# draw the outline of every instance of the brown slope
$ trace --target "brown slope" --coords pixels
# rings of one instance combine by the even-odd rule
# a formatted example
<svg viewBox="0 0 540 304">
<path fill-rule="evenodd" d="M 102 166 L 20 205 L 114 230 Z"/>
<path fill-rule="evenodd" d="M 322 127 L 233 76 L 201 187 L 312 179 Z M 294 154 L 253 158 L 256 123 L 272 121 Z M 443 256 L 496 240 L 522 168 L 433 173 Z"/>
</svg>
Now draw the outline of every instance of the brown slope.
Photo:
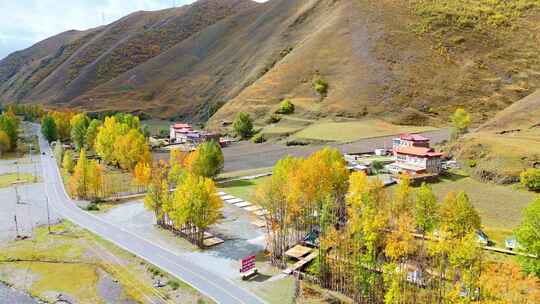
<svg viewBox="0 0 540 304">
<path fill-rule="evenodd" d="M 4 94 L 16 101 L 63 102 L 68 101 L 130 69 L 156 56 L 197 32 L 229 15 L 255 5 L 251 0 L 201 0 L 196 3 L 178 8 L 151 12 L 140 12 L 134 13 L 107 26 L 92 30 L 82 38 L 62 46 L 61 52 L 52 55 L 50 59 L 32 68 L 31 76 L 17 77 L 22 79 L 10 85 L 11 91 Z M 0 75 L 11 76 L 7 72 Z"/>
<path fill-rule="evenodd" d="M 60 57 L 62 53 L 67 52 L 67 46 L 79 39 L 88 33 L 84 32 L 71 30 L 57 35 L 37 43 L 29 48 L 11 54 L 0 62 L 0 94 L 5 101 L 10 101 L 17 100 L 17 90 L 24 86 L 28 87 L 27 83 L 34 75 L 36 71 L 41 66 L 46 65 L 56 57 Z"/>
<path fill-rule="evenodd" d="M 216 104 L 222 104 L 251 87 L 290 58 L 293 65 L 302 66 L 302 70 L 296 70 L 297 81 L 289 83 L 285 80 L 268 87 L 269 94 L 273 94 L 269 102 L 274 103 L 279 93 L 271 90 L 279 90 L 287 92 L 301 86 L 300 90 L 309 91 L 307 103 L 318 99 L 310 88 L 310 82 L 319 67 L 315 64 L 301 64 L 311 57 L 310 49 L 318 48 L 320 52 L 311 60 L 322 62 L 321 66 L 336 66 L 336 79 L 350 72 L 338 66 L 343 63 L 338 45 L 346 39 L 349 19 L 347 9 L 351 7 L 349 1 L 285 1 L 279 0 L 269 2 L 222 21 L 178 45 L 166 53 L 140 66 L 78 99 L 78 105 L 85 106 L 90 99 L 97 109 L 104 107 L 108 104 L 118 106 L 121 98 L 120 107 L 124 109 L 145 110 L 164 115 L 178 114 L 205 120 Z M 331 105 L 335 100 L 350 93 L 347 89 L 354 87 L 353 83 L 359 78 L 349 77 L 344 81 L 347 88 L 333 99 L 329 98 L 326 104 Z M 336 46 L 334 55 L 324 49 L 324 40 Z M 316 45 L 304 44 L 313 39 L 317 41 Z M 118 86 L 127 88 L 127 92 L 117 90 Z M 291 67 L 290 74 L 295 74 L 295 67 Z M 258 100 L 252 105 L 259 105 Z M 324 54 L 334 56 L 330 58 Z"/>
<path fill-rule="evenodd" d="M 513 104 L 499 113 L 492 119 L 487 122 L 474 132 L 466 136 L 455 145 L 454 149 L 459 157 L 466 160 L 474 160 L 475 166 L 472 171 L 481 179 L 504 183 L 517 182 L 522 171 L 531 167 L 540 168 L 540 90 Z"/>
</svg>

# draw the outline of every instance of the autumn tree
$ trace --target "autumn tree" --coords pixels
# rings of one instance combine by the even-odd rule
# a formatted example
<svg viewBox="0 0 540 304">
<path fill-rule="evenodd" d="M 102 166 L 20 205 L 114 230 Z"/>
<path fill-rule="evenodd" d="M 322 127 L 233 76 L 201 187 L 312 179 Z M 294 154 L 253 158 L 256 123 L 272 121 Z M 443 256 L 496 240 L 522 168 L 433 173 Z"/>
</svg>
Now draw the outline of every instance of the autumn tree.
<svg viewBox="0 0 540 304">
<path fill-rule="evenodd" d="M 182 183 L 178 185 L 173 197 L 172 204 L 172 210 L 168 214 L 177 227 L 185 227 L 195 236 L 194 241 L 199 247 L 203 247 L 204 233 L 209 226 L 217 222 L 221 214 L 220 211 L 223 203 L 217 194 L 217 191 L 213 181 L 205 177 L 188 174 Z"/>
<path fill-rule="evenodd" d="M 538 198 L 530 204 L 523 212 L 523 220 L 515 231 L 516 238 L 521 249 L 524 253 L 532 255 L 536 257 L 520 257 L 519 261 L 522 266 L 523 270 L 527 273 L 533 274 L 540 279 L 540 204 L 540 198 Z"/>
<path fill-rule="evenodd" d="M 88 117 L 85 113 L 79 113 L 72 117 L 70 121 L 70 132 L 71 140 L 77 150 L 84 148 L 86 143 L 86 137 L 87 129 L 89 125 L 90 121 Z"/>
<path fill-rule="evenodd" d="M 425 183 L 423 183 L 421 187 L 416 191 L 414 209 L 414 218 L 416 223 L 416 227 L 418 231 L 424 234 L 427 233 L 432 232 L 435 227 L 437 226 L 439 217 L 438 214 L 438 204 L 437 199 L 430 186 Z"/>
<path fill-rule="evenodd" d="M 92 119 L 86 131 L 85 138 L 86 147 L 90 150 L 94 150 L 95 146 L 95 143 L 98 132 L 101 125 L 101 121 L 96 119 Z"/>
<path fill-rule="evenodd" d="M 196 175 L 205 177 L 210 178 L 214 178 L 220 173 L 223 168 L 224 164 L 224 157 L 221 148 L 217 142 L 213 141 L 209 141 L 211 142 L 206 142 L 198 146 L 196 150 L 190 155 L 186 161 L 186 165 L 191 173 Z"/>
<path fill-rule="evenodd" d="M 466 133 L 471 123 L 471 118 L 469 113 L 465 111 L 466 110 L 462 108 L 458 108 L 451 117 L 451 119 L 452 125 L 454 129 L 454 133 L 453 136 L 457 137 Z"/>
<path fill-rule="evenodd" d="M 5 131 L 1 130 L 0 131 L 0 156 L 11 149 L 11 144 L 9 136 Z"/>
<path fill-rule="evenodd" d="M 466 193 L 460 191 L 457 195 L 454 193 L 449 193 L 443 202 L 440 209 L 440 217 L 442 228 L 450 233 L 452 237 L 460 239 L 471 233 L 476 232 L 481 226 L 480 216 L 470 201 Z"/>
<path fill-rule="evenodd" d="M 62 160 L 62 168 L 63 168 L 65 173 L 68 174 L 72 174 L 75 166 L 73 158 L 73 154 L 71 150 L 67 150 L 61 158 Z"/>
<path fill-rule="evenodd" d="M 151 178 L 151 167 L 149 163 L 141 162 L 139 162 L 135 167 L 133 172 L 134 178 L 135 183 L 139 186 L 145 187 L 149 185 Z"/>
<path fill-rule="evenodd" d="M 56 126 L 56 124 L 53 117 L 49 116 L 45 116 L 47 117 L 44 117 L 41 123 L 41 131 L 46 140 L 50 142 L 54 141 L 58 139 L 58 134 Z"/>
<path fill-rule="evenodd" d="M 6 112 L 0 115 L 0 130 L 6 133 L 8 137 L 10 142 L 9 147 L 10 151 L 13 151 L 17 146 L 18 135 L 19 121 L 13 113 L 9 112 Z"/>
<path fill-rule="evenodd" d="M 115 159 L 114 154 L 115 145 L 116 141 L 123 130 L 120 130 L 121 126 L 119 125 L 114 117 L 106 117 L 104 123 L 99 129 L 95 142 L 95 148 L 96 152 L 105 162 L 109 163 L 113 163 Z"/>
<path fill-rule="evenodd" d="M 90 167 L 89 162 L 87 158 L 85 149 L 81 149 L 78 160 L 74 168 L 73 174 L 70 178 L 69 182 L 71 193 L 75 195 L 80 198 L 86 198 L 88 194 L 89 190 L 90 174 Z M 66 154 L 65 159 L 67 158 L 67 152 Z"/>
<path fill-rule="evenodd" d="M 150 149 L 143 134 L 139 130 L 131 129 L 125 135 L 117 137 L 114 146 L 113 159 L 118 163 L 121 168 L 128 170 L 132 170 L 138 162 L 148 163 L 150 160 Z"/>
<path fill-rule="evenodd" d="M 64 150 L 63 147 L 62 143 L 60 141 L 56 141 L 54 146 L 54 150 L 53 153 L 58 165 L 62 165 L 63 161 Z"/>
</svg>

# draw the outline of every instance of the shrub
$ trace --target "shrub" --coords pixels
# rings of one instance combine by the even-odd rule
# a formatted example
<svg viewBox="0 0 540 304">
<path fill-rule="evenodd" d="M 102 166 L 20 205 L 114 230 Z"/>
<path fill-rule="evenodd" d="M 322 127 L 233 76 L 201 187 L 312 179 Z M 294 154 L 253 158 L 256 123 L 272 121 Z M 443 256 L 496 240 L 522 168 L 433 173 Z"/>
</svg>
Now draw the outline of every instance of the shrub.
<svg viewBox="0 0 540 304">
<path fill-rule="evenodd" d="M 379 161 L 373 161 L 372 163 L 372 167 L 375 172 L 377 173 L 383 169 L 384 167 L 383 163 Z"/>
<path fill-rule="evenodd" d="M 267 140 L 266 139 L 262 133 L 260 133 L 256 134 L 252 139 L 252 142 L 255 143 L 263 143 Z"/>
<path fill-rule="evenodd" d="M 253 132 L 253 122 L 251 118 L 248 114 L 244 112 L 240 112 L 236 117 L 233 123 L 233 129 L 236 135 L 242 138 L 243 139 L 250 137 Z"/>
<path fill-rule="evenodd" d="M 178 281 L 174 280 L 169 280 L 167 283 L 168 286 L 172 288 L 170 289 L 176 290 L 180 287 L 180 283 Z"/>
<path fill-rule="evenodd" d="M 535 191 L 540 191 L 540 169 L 531 168 L 521 173 L 520 178 L 521 184 L 526 187 L 530 190 Z"/>
<path fill-rule="evenodd" d="M 318 78 L 318 79 L 314 81 L 313 86 L 315 90 L 318 94 L 322 96 L 326 96 L 328 92 L 328 83 L 324 80 L 322 78 Z"/>
<path fill-rule="evenodd" d="M 91 202 L 86 208 L 87 211 L 98 211 L 100 210 L 98 204 L 95 202 Z"/>
<path fill-rule="evenodd" d="M 470 160 L 468 160 L 467 163 L 470 168 L 473 168 L 477 166 L 477 161 L 472 159 Z"/>
<path fill-rule="evenodd" d="M 274 114 L 273 114 L 265 121 L 269 124 L 277 123 L 281 120 L 281 116 Z"/>
<path fill-rule="evenodd" d="M 288 99 L 285 99 L 280 103 L 279 108 L 276 112 L 276 113 L 281 114 L 290 114 L 294 113 L 295 109 L 295 107 L 293 103 Z"/>
</svg>

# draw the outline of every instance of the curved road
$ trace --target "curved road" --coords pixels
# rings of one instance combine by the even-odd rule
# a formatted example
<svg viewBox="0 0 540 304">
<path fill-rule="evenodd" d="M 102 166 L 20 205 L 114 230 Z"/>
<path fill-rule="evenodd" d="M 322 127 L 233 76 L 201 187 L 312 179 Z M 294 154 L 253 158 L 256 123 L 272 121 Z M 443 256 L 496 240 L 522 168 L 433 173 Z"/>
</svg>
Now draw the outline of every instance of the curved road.
<svg viewBox="0 0 540 304">
<path fill-rule="evenodd" d="M 189 284 L 218 303 L 243 303 L 256 304 L 265 302 L 252 293 L 236 285 L 232 282 L 206 270 L 187 259 L 179 256 L 155 244 L 151 241 L 140 237 L 117 226 L 111 224 L 93 215 L 78 208 L 66 193 L 58 168 L 50 147 L 39 131 L 39 127 L 34 124 L 34 129 L 38 134 L 41 151 L 46 153 L 41 158 L 43 173 L 43 178 L 45 182 L 45 192 L 52 208 L 65 218 L 113 243 L 122 248 L 159 267 Z"/>
</svg>

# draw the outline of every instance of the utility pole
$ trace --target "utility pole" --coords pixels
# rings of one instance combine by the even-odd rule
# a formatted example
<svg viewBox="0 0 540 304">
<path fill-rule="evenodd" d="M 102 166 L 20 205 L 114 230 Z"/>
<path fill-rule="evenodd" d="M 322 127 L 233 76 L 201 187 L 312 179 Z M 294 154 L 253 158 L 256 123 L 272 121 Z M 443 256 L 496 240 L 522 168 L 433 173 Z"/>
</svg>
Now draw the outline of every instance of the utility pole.
<svg viewBox="0 0 540 304">
<path fill-rule="evenodd" d="M 48 229 L 48 233 L 51 234 L 51 229 L 50 218 L 49 203 L 47 195 L 46 197 L 46 201 L 47 215 Z"/>
<path fill-rule="evenodd" d="M 16 229 L 16 234 L 17 238 L 20 236 L 19 233 L 17 219 L 16 213 L 14 216 L 15 227 Z"/>
</svg>

